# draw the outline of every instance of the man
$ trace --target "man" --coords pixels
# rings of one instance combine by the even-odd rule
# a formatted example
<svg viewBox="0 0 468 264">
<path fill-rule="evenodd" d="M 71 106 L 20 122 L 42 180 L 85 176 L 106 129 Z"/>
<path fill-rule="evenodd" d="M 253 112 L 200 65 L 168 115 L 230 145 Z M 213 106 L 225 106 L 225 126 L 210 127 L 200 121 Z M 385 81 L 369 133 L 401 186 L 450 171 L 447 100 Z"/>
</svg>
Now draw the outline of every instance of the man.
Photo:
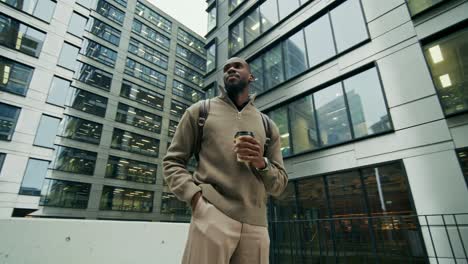
<svg viewBox="0 0 468 264">
<path fill-rule="evenodd" d="M 271 120 L 271 141 L 268 145 L 267 153 L 263 154 L 264 146 L 266 142 L 266 134 L 261 115 L 253 104 L 254 98 L 249 97 L 249 84 L 254 78 L 246 61 L 240 58 L 230 58 L 223 67 L 225 88 L 221 96 L 211 99 L 209 111 L 203 130 L 198 166 L 192 176 L 186 169 L 186 164 L 193 154 L 197 141 L 200 104 L 196 104 L 187 109 L 180 121 L 171 144 L 163 161 L 165 181 L 177 198 L 188 203 L 192 209 L 192 218 L 189 231 L 189 235 L 182 262 L 186 264 L 261 264 L 268 263 L 269 255 L 269 241 L 266 209 L 267 195 L 280 196 L 288 182 L 281 155 L 279 130 Z M 234 135 L 239 131 L 252 131 L 255 137 L 246 136 L 234 143 Z M 238 162 L 237 157 L 247 162 Z"/>
</svg>

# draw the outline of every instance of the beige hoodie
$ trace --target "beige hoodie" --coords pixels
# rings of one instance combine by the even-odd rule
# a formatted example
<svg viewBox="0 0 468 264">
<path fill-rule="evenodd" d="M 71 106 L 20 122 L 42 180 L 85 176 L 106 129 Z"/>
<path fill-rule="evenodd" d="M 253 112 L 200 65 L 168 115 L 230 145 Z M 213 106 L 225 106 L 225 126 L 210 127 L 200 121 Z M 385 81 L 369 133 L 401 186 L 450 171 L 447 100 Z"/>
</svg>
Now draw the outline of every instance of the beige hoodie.
<svg viewBox="0 0 468 264">
<path fill-rule="evenodd" d="M 195 193 L 201 191 L 204 198 L 225 214 L 235 220 L 252 225 L 267 226 L 267 193 L 278 197 L 286 187 L 288 179 L 284 167 L 280 147 L 280 137 L 278 127 L 271 121 L 272 138 L 265 157 L 269 159 L 270 165 L 267 171 L 259 171 L 253 167 L 237 161 L 235 152 L 233 150 L 233 139 L 237 131 L 252 131 L 263 147 L 266 137 L 260 113 L 253 104 L 253 98 L 240 112 L 228 96 L 224 94 L 210 100 L 210 111 L 204 127 L 198 166 L 192 176 L 188 171 L 186 165 L 193 153 L 198 138 L 198 119 L 200 102 L 191 106 L 183 115 L 177 128 L 171 144 L 163 161 L 164 177 L 169 187 L 177 198 L 190 204 L 192 198 Z"/>
</svg>

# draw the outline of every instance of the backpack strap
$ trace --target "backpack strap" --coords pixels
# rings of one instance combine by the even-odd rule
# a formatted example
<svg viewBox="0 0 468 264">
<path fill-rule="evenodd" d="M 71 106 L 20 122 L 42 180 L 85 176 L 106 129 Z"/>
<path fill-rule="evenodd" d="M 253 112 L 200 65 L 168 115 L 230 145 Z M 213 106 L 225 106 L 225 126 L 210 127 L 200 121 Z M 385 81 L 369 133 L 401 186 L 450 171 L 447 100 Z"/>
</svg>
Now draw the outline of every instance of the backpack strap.
<svg viewBox="0 0 468 264">
<path fill-rule="evenodd" d="M 271 141 L 271 133 L 270 118 L 265 114 L 260 112 L 262 119 L 263 125 L 265 130 L 266 138 L 264 148 L 264 156 L 265 156 L 268 149 L 269 145 Z"/>
<path fill-rule="evenodd" d="M 202 101 L 199 107 L 199 115 L 197 124 L 198 126 L 198 132 L 197 141 L 195 145 L 194 154 L 196 160 L 199 161 L 199 153 L 201 149 L 201 143 L 203 135 L 203 129 L 207 119 L 210 107 L 210 99 L 208 99 Z"/>
</svg>

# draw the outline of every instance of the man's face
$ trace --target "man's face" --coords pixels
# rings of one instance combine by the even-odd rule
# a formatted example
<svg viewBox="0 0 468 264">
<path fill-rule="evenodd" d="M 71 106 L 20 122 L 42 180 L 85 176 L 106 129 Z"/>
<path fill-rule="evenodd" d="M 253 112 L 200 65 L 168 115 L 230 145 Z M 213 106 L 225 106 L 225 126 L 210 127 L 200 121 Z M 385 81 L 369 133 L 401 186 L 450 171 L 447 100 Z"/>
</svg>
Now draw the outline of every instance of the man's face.
<svg viewBox="0 0 468 264">
<path fill-rule="evenodd" d="M 241 93 L 246 86 L 247 86 L 249 82 L 253 81 L 253 77 L 250 72 L 249 66 L 245 60 L 238 58 L 230 58 L 226 63 L 223 68 L 224 76 L 224 81 L 226 92 L 233 95 L 237 95 Z"/>
</svg>

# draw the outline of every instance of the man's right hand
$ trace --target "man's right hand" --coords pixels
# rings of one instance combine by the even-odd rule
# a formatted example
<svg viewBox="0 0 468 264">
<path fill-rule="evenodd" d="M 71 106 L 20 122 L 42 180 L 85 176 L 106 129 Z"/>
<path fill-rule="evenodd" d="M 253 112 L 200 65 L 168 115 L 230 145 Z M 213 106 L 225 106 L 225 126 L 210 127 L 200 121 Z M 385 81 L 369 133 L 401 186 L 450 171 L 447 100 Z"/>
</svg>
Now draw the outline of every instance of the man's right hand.
<svg viewBox="0 0 468 264">
<path fill-rule="evenodd" d="M 202 195 L 202 193 L 200 192 L 198 192 L 192 197 L 191 202 L 191 206 L 192 212 L 193 212 L 198 201 L 198 199 L 200 199 Z"/>
</svg>

